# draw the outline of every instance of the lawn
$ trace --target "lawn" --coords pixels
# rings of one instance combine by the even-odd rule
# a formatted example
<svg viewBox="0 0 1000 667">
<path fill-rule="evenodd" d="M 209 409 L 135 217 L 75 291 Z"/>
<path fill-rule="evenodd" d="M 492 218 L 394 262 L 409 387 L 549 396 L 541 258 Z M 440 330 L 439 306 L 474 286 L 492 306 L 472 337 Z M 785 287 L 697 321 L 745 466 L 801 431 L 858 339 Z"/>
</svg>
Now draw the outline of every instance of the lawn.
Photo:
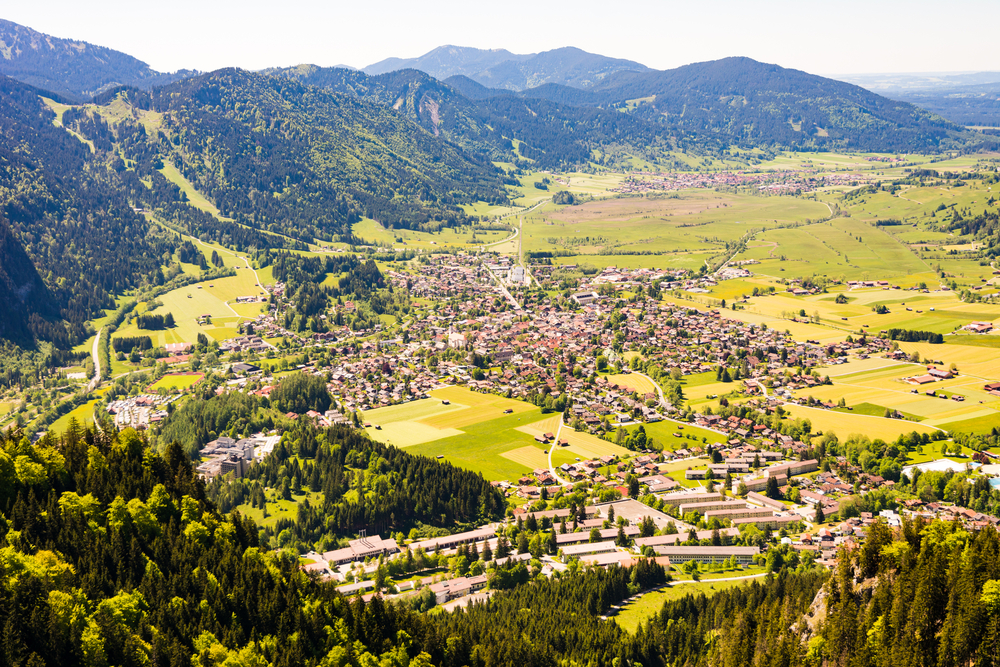
<svg viewBox="0 0 1000 667">
<path fill-rule="evenodd" d="M 695 446 L 705 447 L 706 445 L 727 441 L 727 436 L 703 428 L 688 424 L 681 424 L 671 421 L 661 421 L 643 425 L 647 436 L 653 438 L 668 451 L 673 451 L 677 449 L 685 449 Z M 629 426 L 628 430 L 633 431 L 639 426 Z"/>
</svg>

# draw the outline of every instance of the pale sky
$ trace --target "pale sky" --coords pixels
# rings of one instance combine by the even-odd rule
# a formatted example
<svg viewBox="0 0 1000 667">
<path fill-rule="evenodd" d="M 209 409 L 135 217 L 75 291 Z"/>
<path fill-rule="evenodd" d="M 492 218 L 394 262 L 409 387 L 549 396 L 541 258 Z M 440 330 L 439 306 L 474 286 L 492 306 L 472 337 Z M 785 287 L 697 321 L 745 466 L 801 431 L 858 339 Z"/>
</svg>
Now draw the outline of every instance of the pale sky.
<svg viewBox="0 0 1000 667">
<path fill-rule="evenodd" d="M 526 54 L 570 45 L 612 57 L 627 58 L 658 69 L 737 55 L 820 74 L 1000 70 L 1000 51 L 994 46 L 1000 7 L 998 0 L 952 0 L 946 3 L 923 0 L 772 0 L 764 3 L 750 0 L 640 0 L 634 2 L 523 0 L 483 3 L 472 0 L 327 0 L 286 0 L 282 2 L 199 0 L 140 2 L 133 0 L 14 0 L 0 11 L 1 17 L 58 37 L 77 39 L 123 51 L 164 72 L 183 68 L 207 71 L 229 66 L 251 69 L 302 64 L 364 66 L 390 56 L 415 57 L 443 44 L 505 49 Z"/>
</svg>

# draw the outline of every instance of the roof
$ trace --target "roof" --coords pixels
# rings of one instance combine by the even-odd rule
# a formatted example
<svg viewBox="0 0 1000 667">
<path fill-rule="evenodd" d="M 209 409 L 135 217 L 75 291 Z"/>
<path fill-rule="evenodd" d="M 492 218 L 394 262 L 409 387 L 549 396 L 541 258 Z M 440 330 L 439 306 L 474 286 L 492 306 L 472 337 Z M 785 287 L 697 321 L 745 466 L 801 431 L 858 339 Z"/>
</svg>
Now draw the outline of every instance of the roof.
<svg viewBox="0 0 1000 667">
<path fill-rule="evenodd" d="M 750 556 L 756 555 L 760 553 L 759 547 L 753 546 L 750 547 L 742 546 L 662 546 L 657 548 L 657 553 L 661 555 L 671 556 L 672 555 L 682 556 L 689 555 L 727 555 Z"/>
</svg>

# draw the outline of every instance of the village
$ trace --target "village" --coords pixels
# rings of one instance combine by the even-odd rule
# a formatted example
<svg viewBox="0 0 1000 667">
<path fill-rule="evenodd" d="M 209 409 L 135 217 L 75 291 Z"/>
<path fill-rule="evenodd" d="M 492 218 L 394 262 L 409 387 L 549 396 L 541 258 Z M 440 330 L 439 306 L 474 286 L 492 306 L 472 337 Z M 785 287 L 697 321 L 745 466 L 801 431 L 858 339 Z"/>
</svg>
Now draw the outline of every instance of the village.
<svg viewBox="0 0 1000 667">
<path fill-rule="evenodd" d="M 618 187 L 610 190 L 623 194 L 641 194 L 660 191 L 671 191 L 704 188 L 753 188 L 759 192 L 769 194 L 797 194 L 814 191 L 820 188 L 834 186 L 858 186 L 873 182 L 873 178 L 854 173 L 829 173 L 821 175 L 809 170 L 783 170 L 779 171 L 744 172 L 708 172 L 702 173 L 680 172 L 636 172 L 624 180 Z"/>
<path fill-rule="evenodd" d="M 833 345 L 796 341 L 786 332 L 725 317 L 725 311 L 669 301 L 666 291 L 694 291 L 749 274 L 747 266 L 733 266 L 708 277 L 679 270 L 605 268 L 552 297 L 519 290 L 512 296 L 495 276 L 512 274 L 512 262 L 458 253 L 431 257 L 407 271 L 386 269 L 386 280 L 428 307 L 390 335 L 381 329 L 358 331 L 332 326 L 325 333 L 295 334 L 278 325 L 286 304 L 282 285 L 273 286 L 271 310 L 241 324 L 241 334 L 218 346 L 227 378 L 217 392 L 244 392 L 267 398 L 279 381 L 262 361 L 282 353 L 271 341 L 282 336 L 290 347 L 316 353 L 294 370 L 323 377 L 334 402 L 329 410 L 304 415 L 319 426 L 341 424 L 379 428 L 364 415 L 372 410 L 428 398 L 433 391 L 452 386 L 531 403 L 561 415 L 562 428 L 610 440 L 624 428 L 672 421 L 679 437 L 689 424 L 713 435 L 670 448 L 644 448 L 622 456 L 602 456 L 528 471 L 517 479 L 493 481 L 509 498 L 508 520 L 442 538 L 362 535 L 331 551 L 302 555 L 306 572 L 337 581 L 345 594 L 412 596 L 429 587 L 436 604 L 463 604 L 489 594 L 489 570 L 523 567 L 535 575 L 551 576 L 571 568 L 626 565 L 641 557 L 653 557 L 676 573 L 718 567 L 759 577 L 773 548 L 789 549 L 808 561 L 831 567 L 840 548 L 854 548 L 876 520 L 895 526 L 918 517 L 961 521 L 970 531 L 999 525 L 1000 519 L 946 502 L 914 500 L 875 512 L 854 510 L 856 497 L 894 490 L 901 475 L 876 475 L 842 456 L 822 456 L 798 422 L 782 419 L 784 406 L 796 403 L 829 410 L 838 407 L 800 394 L 830 382 L 821 370 L 854 358 L 902 356 L 887 339 L 872 334 Z M 204 479 L 243 475 L 281 440 L 279 431 L 242 438 L 221 437 L 205 445 L 198 472 Z M 687 407 L 678 379 L 706 372 L 732 384 L 734 409 L 714 413 Z M 140 396 L 113 404 L 120 425 L 154 424 L 166 415 L 164 397 Z M 658 369 L 659 391 L 638 392 L 619 379 L 637 371 L 632 353 Z M 424 578 L 418 569 L 397 587 L 379 571 L 431 555 L 436 559 Z M 534 264 L 532 279 L 550 290 L 558 285 L 552 265 Z M 917 385 L 951 376 L 950 371 L 933 367 L 910 380 Z M 566 447 L 566 439 L 548 431 L 534 438 L 546 448 Z M 187 358 L 189 347 L 176 346 L 170 353 Z M 462 556 L 463 567 L 439 567 Z M 566 499 L 583 495 L 586 504 L 568 503 Z M 525 532 L 533 534 L 533 543 L 518 539 Z"/>
</svg>

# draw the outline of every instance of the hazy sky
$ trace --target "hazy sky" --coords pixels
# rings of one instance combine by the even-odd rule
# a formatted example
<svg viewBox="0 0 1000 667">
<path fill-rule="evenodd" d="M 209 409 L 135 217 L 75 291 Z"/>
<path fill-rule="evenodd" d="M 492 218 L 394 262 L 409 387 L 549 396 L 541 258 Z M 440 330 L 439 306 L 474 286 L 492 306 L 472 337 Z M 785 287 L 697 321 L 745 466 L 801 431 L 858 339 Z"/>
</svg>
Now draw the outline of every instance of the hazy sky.
<svg viewBox="0 0 1000 667">
<path fill-rule="evenodd" d="M 390 56 L 414 57 L 442 44 L 508 49 L 522 54 L 571 45 L 609 56 L 632 59 L 659 70 L 736 54 L 820 74 L 1000 70 L 1000 51 L 994 46 L 1000 4 L 997 0 L 956 0 L 946 3 L 923 0 L 776 0 L 758 3 L 751 0 L 640 0 L 636 2 L 519 0 L 485 3 L 472 0 L 356 0 L 352 2 L 309 0 L 262 1 L 176 0 L 169 2 L 137 2 L 133 0 L 11 0 L 0 16 L 55 36 L 78 39 L 124 51 L 165 72 L 183 68 L 209 70 L 231 65 L 251 69 L 299 64 L 364 66 Z"/>
</svg>

